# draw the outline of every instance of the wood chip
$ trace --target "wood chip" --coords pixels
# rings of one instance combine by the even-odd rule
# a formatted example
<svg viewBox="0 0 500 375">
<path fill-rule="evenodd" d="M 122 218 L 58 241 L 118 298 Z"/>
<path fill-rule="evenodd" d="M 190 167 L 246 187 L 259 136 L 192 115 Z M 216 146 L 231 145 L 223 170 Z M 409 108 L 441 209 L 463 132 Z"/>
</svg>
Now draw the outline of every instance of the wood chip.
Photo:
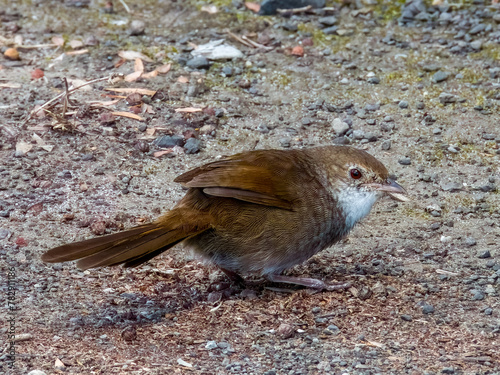
<svg viewBox="0 0 500 375">
<path fill-rule="evenodd" d="M 112 91 L 120 93 L 125 93 L 127 94 L 132 93 L 136 93 L 136 92 L 143 95 L 154 96 L 152 95 L 156 94 L 156 90 L 152 90 L 141 88 L 113 88 L 110 87 L 103 89 L 107 91 Z"/>
<path fill-rule="evenodd" d="M 145 119 L 139 115 L 128 112 L 124 112 L 116 111 L 115 112 L 111 112 L 113 115 L 123 117 L 134 119 L 140 121 L 145 121 Z"/>
<path fill-rule="evenodd" d="M 188 107 L 184 108 L 179 108 L 175 109 L 175 112 L 188 113 L 202 112 L 202 108 Z"/>
</svg>

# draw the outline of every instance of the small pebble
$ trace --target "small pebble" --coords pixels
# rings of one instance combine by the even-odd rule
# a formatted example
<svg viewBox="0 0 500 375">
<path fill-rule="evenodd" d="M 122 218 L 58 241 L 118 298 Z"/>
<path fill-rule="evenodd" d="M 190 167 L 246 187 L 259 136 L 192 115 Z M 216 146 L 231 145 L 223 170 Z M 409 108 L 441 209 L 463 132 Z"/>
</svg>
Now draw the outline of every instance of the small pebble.
<svg viewBox="0 0 500 375">
<path fill-rule="evenodd" d="M 193 138 L 189 138 L 184 145 L 184 150 L 186 154 L 194 154 L 200 151 L 201 142 L 199 139 Z"/>
<path fill-rule="evenodd" d="M 467 237 L 465 240 L 465 245 L 466 245 L 470 247 L 475 246 L 477 243 L 476 239 L 472 237 Z"/>
<path fill-rule="evenodd" d="M 209 69 L 210 67 L 210 63 L 208 59 L 206 57 L 202 56 L 197 56 L 187 61 L 186 65 L 190 68 L 193 69 Z"/>
<path fill-rule="evenodd" d="M 391 141 L 389 140 L 387 140 L 382 143 L 382 149 L 386 151 L 389 150 L 390 150 L 391 146 Z"/>
<path fill-rule="evenodd" d="M 430 314 L 435 312 L 435 310 L 433 306 L 429 304 L 425 303 L 422 307 L 422 313 L 425 314 Z"/>
<path fill-rule="evenodd" d="M 400 101 L 398 105 L 400 107 L 398 108 L 404 109 L 408 108 L 409 104 L 407 101 Z"/>
<path fill-rule="evenodd" d="M 491 254 L 489 250 L 487 250 L 483 252 L 478 255 L 478 258 L 483 259 L 491 258 Z"/>
<path fill-rule="evenodd" d="M 401 314 L 401 319 L 405 321 L 409 321 L 408 322 L 412 321 L 413 317 L 411 315 L 403 314 L 402 316 Z"/>
<path fill-rule="evenodd" d="M 398 162 L 399 164 L 404 165 L 411 165 L 411 158 L 407 157 L 405 158 L 399 159 Z"/>
<path fill-rule="evenodd" d="M 481 293 L 483 292 L 476 290 L 472 290 L 474 291 L 471 291 L 473 295 L 473 300 L 477 300 L 479 301 L 484 299 L 485 297 L 484 293 Z"/>
<path fill-rule="evenodd" d="M 447 80 L 450 74 L 446 72 L 444 72 L 440 70 L 433 75 L 432 81 L 435 83 L 438 83 Z"/>
</svg>

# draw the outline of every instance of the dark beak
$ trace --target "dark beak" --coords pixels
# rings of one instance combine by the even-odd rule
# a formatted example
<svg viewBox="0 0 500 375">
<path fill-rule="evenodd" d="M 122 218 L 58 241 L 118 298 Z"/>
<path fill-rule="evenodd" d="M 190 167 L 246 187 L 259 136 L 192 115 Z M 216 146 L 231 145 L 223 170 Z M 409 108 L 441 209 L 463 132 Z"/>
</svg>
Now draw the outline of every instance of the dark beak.
<svg viewBox="0 0 500 375">
<path fill-rule="evenodd" d="M 377 183 L 369 184 L 369 186 L 376 190 L 386 193 L 392 198 L 399 201 L 409 201 L 406 190 L 396 182 L 388 178 L 384 183 L 379 184 Z"/>
</svg>

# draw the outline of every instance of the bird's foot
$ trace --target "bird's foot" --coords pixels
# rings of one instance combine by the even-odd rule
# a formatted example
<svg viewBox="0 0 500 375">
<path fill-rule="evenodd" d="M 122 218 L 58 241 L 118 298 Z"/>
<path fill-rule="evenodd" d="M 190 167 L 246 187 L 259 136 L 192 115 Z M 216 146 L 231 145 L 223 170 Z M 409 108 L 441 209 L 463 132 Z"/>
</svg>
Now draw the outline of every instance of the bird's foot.
<svg viewBox="0 0 500 375">
<path fill-rule="evenodd" d="M 269 274 L 266 277 L 269 281 L 281 283 L 286 283 L 304 286 L 309 288 L 321 290 L 326 290 L 330 291 L 347 289 L 351 286 L 350 283 L 338 284 L 328 284 L 319 279 L 300 277 L 287 276 L 283 275 Z"/>
</svg>

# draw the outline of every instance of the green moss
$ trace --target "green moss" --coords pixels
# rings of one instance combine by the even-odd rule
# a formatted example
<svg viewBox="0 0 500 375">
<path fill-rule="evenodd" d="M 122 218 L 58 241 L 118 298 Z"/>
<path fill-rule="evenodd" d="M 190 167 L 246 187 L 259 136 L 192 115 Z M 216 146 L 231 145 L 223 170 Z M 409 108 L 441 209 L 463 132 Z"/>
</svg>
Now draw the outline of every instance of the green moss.
<svg viewBox="0 0 500 375">
<path fill-rule="evenodd" d="M 402 211 L 403 215 L 410 217 L 426 219 L 427 220 L 432 219 L 431 215 L 423 210 L 419 210 L 406 206 L 402 208 Z"/>
<path fill-rule="evenodd" d="M 275 71 L 271 74 L 270 78 L 270 82 L 275 85 L 281 88 L 285 88 L 285 87 L 289 86 L 292 80 L 291 75 L 286 72 L 280 71 Z"/>
</svg>

